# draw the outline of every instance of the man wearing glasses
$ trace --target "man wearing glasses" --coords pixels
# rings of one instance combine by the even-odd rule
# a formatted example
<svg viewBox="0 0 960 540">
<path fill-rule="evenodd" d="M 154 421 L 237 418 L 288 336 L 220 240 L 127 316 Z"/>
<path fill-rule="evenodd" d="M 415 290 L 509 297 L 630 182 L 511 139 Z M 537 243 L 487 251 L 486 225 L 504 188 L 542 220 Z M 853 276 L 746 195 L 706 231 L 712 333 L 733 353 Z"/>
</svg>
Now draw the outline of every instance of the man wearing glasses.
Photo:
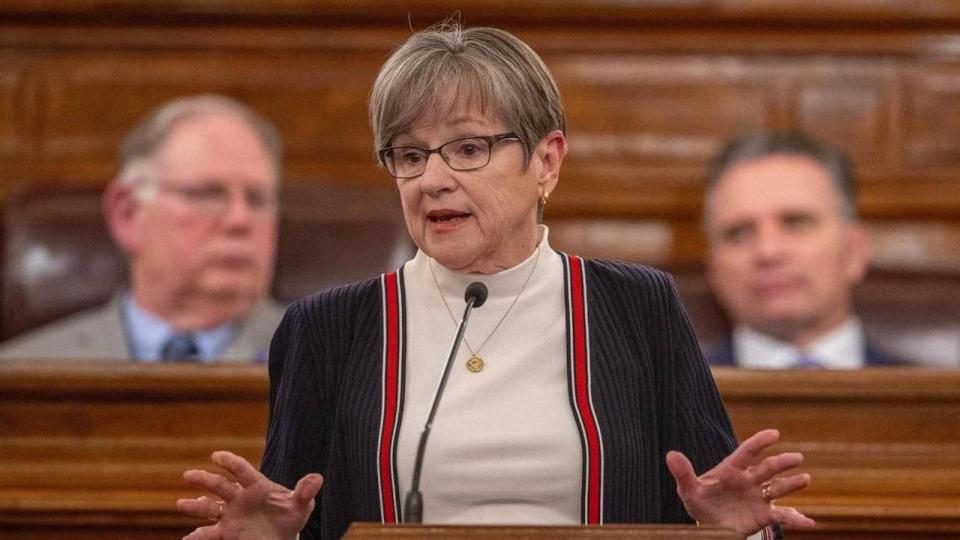
<svg viewBox="0 0 960 540">
<path fill-rule="evenodd" d="M 129 358 L 146 362 L 168 361 L 264 360 L 271 336 L 284 312 L 281 306 L 267 297 L 274 271 L 278 215 L 278 189 L 281 172 L 281 141 L 274 126 L 245 106 L 226 97 L 206 95 L 176 100 L 159 108 L 129 134 L 120 151 L 119 173 L 104 193 L 104 210 L 112 236 L 129 260 L 129 289 L 117 294 L 107 305 L 71 317 L 10 341 L 0 349 L 0 357 L 41 358 Z"/>
</svg>

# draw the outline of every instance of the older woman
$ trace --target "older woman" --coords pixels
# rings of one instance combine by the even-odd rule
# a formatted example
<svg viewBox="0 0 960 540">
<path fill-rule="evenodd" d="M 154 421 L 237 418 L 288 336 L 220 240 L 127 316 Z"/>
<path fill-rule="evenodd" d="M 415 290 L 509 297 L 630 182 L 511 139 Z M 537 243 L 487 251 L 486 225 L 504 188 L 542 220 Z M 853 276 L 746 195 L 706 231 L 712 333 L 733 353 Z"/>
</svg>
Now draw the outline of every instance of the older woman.
<svg viewBox="0 0 960 540">
<path fill-rule="evenodd" d="M 187 471 L 185 479 L 217 496 L 177 501 L 184 512 L 219 520 L 190 534 L 191 538 L 336 538 L 354 521 L 402 522 L 401 495 L 408 491 L 420 431 L 464 304 L 464 288 L 474 280 L 486 284 L 490 297 L 473 314 L 433 426 L 423 466 L 424 522 L 583 524 L 695 521 L 727 527 L 745 534 L 777 532 L 776 523 L 805 527 L 814 523 L 795 510 L 770 502 L 807 485 L 807 474 L 783 475 L 801 463 L 800 454 L 761 455 L 779 436 L 772 430 L 761 432 L 738 447 L 728 418 L 667 274 L 637 265 L 584 259 L 552 250 L 540 216 L 557 183 L 566 148 L 564 113 L 555 83 L 537 54 L 513 35 L 491 28 L 462 29 L 448 25 L 413 35 L 384 65 L 371 93 L 370 116 L 379 160 L 397 182 L 407 226 L 420 251 L 397 272 L 315 295 L 292 305 L 276 333 L 270 352 L 271 415 L 261 472 L 228 451 L 215 453 L 212 460 L 238 478 L 236 483 L 206 471 Z"/>
</svg>

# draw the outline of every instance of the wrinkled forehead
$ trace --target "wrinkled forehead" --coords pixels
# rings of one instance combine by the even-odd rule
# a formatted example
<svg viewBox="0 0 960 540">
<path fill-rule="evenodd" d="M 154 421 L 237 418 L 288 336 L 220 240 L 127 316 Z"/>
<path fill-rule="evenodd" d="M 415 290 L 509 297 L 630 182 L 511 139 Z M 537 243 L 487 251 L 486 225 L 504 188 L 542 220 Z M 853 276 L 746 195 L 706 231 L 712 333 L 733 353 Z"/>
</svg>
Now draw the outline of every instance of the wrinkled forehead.
<svg viewBox="0 0 960 540">
<path fill-rule="evenodd" d="M 405 92 L 394 101 L 393 120 L 386 128 L 384 140 L 388 145 L 399 135 L 469 119 L 481 119 L 506 125 L 505 120 L 506 115 L 499 95 L 489 81 L 485 85 L 481 77 L 465 75 L 457 77 L 455 73 L 432 85 L 425 86 L 418 92 Z"/>
</svg>

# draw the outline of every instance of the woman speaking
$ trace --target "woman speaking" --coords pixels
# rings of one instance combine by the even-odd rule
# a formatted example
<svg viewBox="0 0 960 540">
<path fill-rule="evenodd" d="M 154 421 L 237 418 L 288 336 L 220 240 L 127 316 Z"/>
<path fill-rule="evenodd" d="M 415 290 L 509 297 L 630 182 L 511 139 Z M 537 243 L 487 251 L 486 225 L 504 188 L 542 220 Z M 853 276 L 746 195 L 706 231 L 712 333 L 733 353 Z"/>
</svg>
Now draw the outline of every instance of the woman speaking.
<svg viewBox="0 0 960 540">
<path fill-rule="evenodd" d="M 408 230 L 420 250 L 396 272 L 317 294 L 291 305 L 273 340 L 270 353 L 271 406 L 265 451 L 260 471 L 230 452 L 216 452 L 212 460 L 238 480 L 203 471 L 187 471 L 185 480 L 213 495 L 177 501 L 181 511 L 217 521 L 190 534 L 189 539 L 250 538 L 339 538 L 353 521 L 398 522 L 409 520 L 402 503 L 417 468 L 423 522 L 434 523 L 604 524 L 700 522 L 766 538 L 779 533 L 778 523 L 808 528 L 814 521 L 773 501 L 807 485 L 809 475 L 790 473 L 803 459 L 799 454 L 761 455 L 778 437 L 776 430 L 761 431 L 737 447 L 731 424 L 668 275 L 636 264 L 582 258 L 552 250 L 542 212 L 556 186 L 566 149 L 564 112 L 555 82 L 538 55 L 510 33 L 490 28 L 463 29 L 449 23 L 413 35 L 385 63 L 370 94 L 370 118 L 379 162 L 396 181 Z M 448 371 L 444 370 L 467 303 L 476 305 Z M 473 281 L 484 284 L 487 297 L 466 299 L 464 292 Z M 416 467 L 421 431 L 426 422 L 431 436 Z M 436 408 L 434 397 L 443 386 L 443 399 Z"/>
</svg>

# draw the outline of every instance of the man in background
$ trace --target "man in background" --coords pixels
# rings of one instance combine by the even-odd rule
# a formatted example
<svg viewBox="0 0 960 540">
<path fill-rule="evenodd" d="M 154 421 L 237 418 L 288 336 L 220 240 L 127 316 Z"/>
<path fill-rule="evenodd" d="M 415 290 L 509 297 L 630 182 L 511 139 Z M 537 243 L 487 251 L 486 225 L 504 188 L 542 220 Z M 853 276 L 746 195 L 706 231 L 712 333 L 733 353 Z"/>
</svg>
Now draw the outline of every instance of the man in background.
<svg viewBox="0 0 960 540">
<path fill-rule="evenodd" d="M 706 188 L 704 223 L 709 246 L 708 281 L 734 326 L 732 335 L 704 351 L 710 364 L 760 368 L 818 367 L 844 369 L 901 363 L 867 343 L 862 323 L 852 313 L 853 288 L 865 277 L 869 258 L 868 235 L 857 219 L 855 185 L 849 163 L 841 153 L 800 135 L 775 133 L 746 136 L 730 142 L 718 157 Z"/>
<path fill-rule="evenodd" d="M 105 191 L 103 205 L 110 232 L 129 260 L 129 289 L 117 293 L 106 305 L 81 313 L 9 341 L 0 348 L 0 358 L 81 358 L 132 359 L 149 362 L 165 360 L 213 361 L 218 360 L 264 360 L 273 331 L 283 314 L 283 307 L 268 298 L 275 260 L 282 153 L 280 138 L 274 126 L 244 105 L 225 97 L 206 95 L 176 100 L 159 108 L 130 133 L 121 147 L 118 174 Z"/>
</svg>

